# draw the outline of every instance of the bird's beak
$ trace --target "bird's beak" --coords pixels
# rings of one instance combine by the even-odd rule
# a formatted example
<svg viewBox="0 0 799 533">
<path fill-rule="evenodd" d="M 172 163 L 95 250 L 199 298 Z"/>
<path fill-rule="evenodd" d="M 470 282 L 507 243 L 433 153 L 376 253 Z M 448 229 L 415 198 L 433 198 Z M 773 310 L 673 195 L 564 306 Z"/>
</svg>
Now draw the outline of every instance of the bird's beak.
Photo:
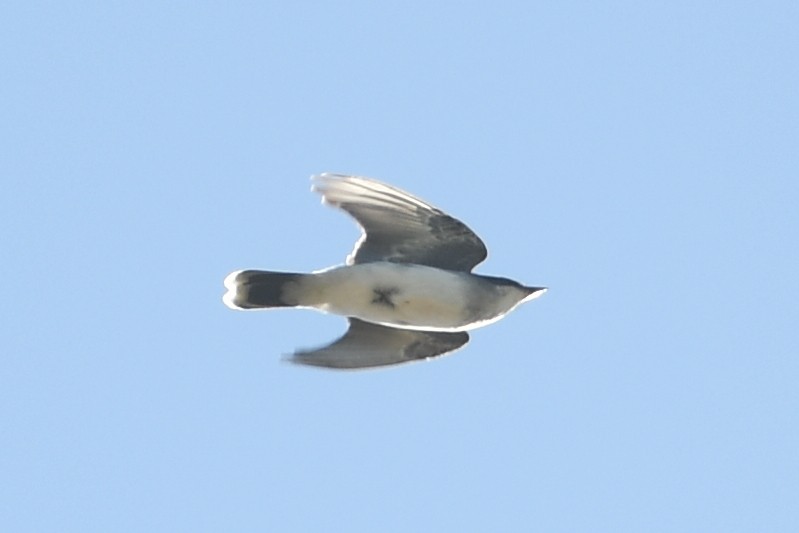
<svg viewBox="0 0 799 533">
<path fill-rule="evenodd" d="M 528 301 L 537 298 L 545 293 L 549 289 L 546 287 L 524 287 L 528 292 L 528 294 L 523 301 Z"/>
</svg>

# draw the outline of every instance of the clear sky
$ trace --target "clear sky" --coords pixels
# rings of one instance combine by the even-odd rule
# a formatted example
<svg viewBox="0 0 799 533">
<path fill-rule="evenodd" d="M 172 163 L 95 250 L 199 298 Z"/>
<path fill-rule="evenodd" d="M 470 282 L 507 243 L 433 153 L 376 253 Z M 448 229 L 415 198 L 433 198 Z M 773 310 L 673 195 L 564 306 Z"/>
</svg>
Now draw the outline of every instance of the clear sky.
<svg viewBox="0 0 799 533">
<path fill-rule="evenodd" d="M 6 2 L 0 10 L 0 233 L 2 286 L 0 348 L 0 530 L 11 532 L 314 531 L 799 532 L 799 158 L 799 9 L 796 2 L 29 2 Z M 406 189 L 463 220 L 487 242 L 491 256 L 477 271 L 550 287 L 550 292 L 474 335 L 467 348 L 439 360 L 371 372 L 339 373 L 288 365 L 281 355 L 326 343 L 344 332 L 345 319 L 306 311 L 236 313 L 221 304 L 224 275 L 241 267 L 306 272 L 342 262 L 358 235 L 356 226 L 309 191 L 309 175 L 325 171 L 370 175 Z"/>
</svg>

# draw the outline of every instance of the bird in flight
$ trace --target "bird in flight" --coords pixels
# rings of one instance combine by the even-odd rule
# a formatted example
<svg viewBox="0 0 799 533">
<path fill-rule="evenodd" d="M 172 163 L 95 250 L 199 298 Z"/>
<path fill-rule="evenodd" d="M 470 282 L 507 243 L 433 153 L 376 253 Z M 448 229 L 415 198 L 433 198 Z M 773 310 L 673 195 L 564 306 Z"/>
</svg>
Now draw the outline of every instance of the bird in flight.
<svg viewBox="0 0 799 533">
<path fill-rule="evenodd" d="M 308 274 L 252 270 L 234 271 L 223 281 L 227 291 L 222 300 L 228 307 L 240 310 L 287 308 L 310 308 L 347 317 L 349 321 L 348 331 L 333 343 L 317 349 L 295 352 L 289 360 L 301 364 L 340 369 L 355 369 L 377 367 L 427 359 L 457 350 L 469 341 L 468 331 L 497 321 L 521 304 L 542 295 L 547 288 L 526 286 L 509 279 L 471 273 L 472 269 L 487 257 L 487 249 L 478 236 L 463 223 L 411 194 L 381 182 L 363 177 L 325 173 L 312 177 L 312 190 L 321 194 L 323 203 L 340 208 L 353 217 L 363 232 L 344 264 Z"/>
</svg>

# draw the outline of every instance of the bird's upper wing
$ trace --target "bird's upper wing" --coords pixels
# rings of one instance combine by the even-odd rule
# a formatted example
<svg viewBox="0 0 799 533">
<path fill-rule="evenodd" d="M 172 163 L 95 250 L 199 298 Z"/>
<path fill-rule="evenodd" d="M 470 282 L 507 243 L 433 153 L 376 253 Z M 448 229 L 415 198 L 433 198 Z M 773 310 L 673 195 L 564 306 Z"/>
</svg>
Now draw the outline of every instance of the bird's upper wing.
<svg viewBox="0 0 799 533">
<path fill-rule="evenodd" d="M 469 272 L 487 257 L 486 245 L 465 224 L 417 198 L 401 190 L 368 178 L 325 173 L 312 178 L 314 183 L 313 190 L 321 194 L 325 203 L 341 208 L 355 218 L 364 231 L 347 260 L 347 264 L 364 263 L 379 261 L 420 264 L 444 269 Z"/>
<path fill-rule="evenodd" d="M 296 363 L 338 369 L 358 369 L 398 364 L 430 358 L 454 351 L 467 343 L 470 336 L 465 332 L 435 332 L 400 329 L 370 323 L 354 318 L 349 318 L 349 329 L 343 336 L 331 344 L 315 350 L 297 352 L 289 359 Z"/>
</svg>

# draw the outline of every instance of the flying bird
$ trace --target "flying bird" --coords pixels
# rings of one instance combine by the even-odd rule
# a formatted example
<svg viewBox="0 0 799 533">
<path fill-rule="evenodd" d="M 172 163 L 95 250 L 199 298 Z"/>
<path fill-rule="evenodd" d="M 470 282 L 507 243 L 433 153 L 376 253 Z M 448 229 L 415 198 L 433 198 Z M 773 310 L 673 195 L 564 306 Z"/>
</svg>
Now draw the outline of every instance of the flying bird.
<svg viewBox="0 0 799 533">
<path fill-rule="evenodd" d="M 547 288 L 526 286 L 509 279 L 471 273 L 472 269 L 487 257 L 487 249 L 478 236 L 463 223 L 411 194 L 381 182 L 363 177 L 325 173 L 312 177 L 312 190 L 321 194 L 323 203 L 340 208 L 353 217 L 361 227 L 363 233 L 344 264 L 307 274 L 251 270 L 234 271 L 223 281 L 227 291 L 222 300 L 228 307 L 240 310 L 287 308 L 310 308 L 347 317 L 349 321 L 348 331 L 332 344 L 312 350 L 295 352 L 289 360 L 302 364 L 341 369 L 370 368 L 427 359 L 455 351 L 469 342 L 468 331 L 497 321 L 521 304 L 542 295 Z"/>
</svg>

